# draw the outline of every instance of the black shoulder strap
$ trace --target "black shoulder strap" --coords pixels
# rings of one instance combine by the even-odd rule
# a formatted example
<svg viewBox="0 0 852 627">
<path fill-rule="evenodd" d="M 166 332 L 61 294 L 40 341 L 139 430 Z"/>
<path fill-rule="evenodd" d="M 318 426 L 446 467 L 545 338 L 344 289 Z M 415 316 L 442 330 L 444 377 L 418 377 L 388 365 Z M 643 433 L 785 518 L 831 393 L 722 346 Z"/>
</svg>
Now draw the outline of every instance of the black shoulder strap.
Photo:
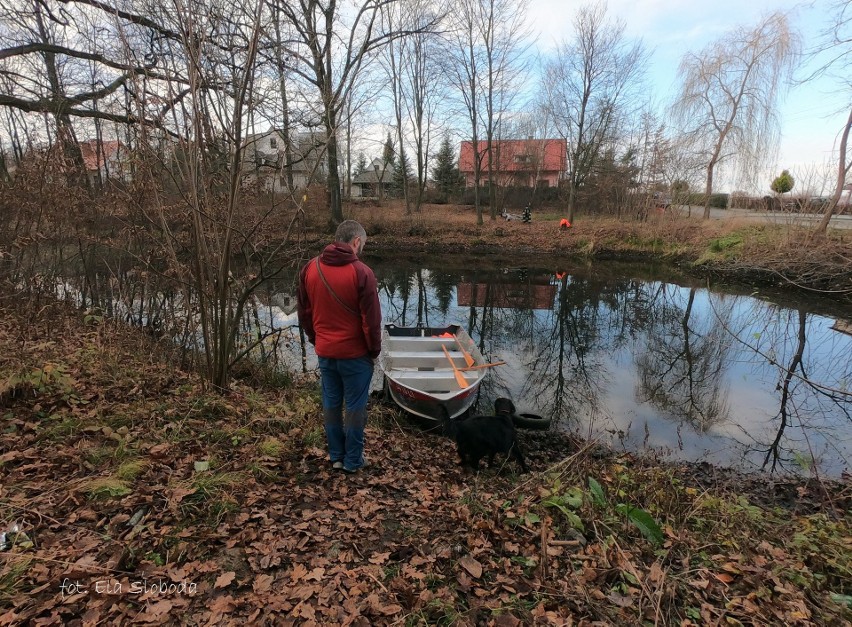
<svg viewBox="0 0 852 627">
<path fill-rule="evenodd" d="M 317 271 L 325 286 L 337 302 L 347 311 L 353 315 L 360 318 L 360 314 L 350 306 L 343 302 L 332 288 L 325 278 L 321 268 L 319 256 L 318 255 L 315 259 Z"/>
</svg>

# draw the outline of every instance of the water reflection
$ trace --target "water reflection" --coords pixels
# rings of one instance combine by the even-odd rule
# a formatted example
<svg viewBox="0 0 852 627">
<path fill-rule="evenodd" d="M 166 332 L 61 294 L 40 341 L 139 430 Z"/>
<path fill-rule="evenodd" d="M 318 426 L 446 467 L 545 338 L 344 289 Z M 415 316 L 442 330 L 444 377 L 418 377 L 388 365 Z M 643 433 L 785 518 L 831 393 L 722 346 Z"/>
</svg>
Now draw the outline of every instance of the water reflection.
<svg viewBox="0 0 852 627">
<path fill-rule="evenodd" d="M 454 269 L 451 258 L 438 265 L 373 260 L 385 322 L 401 325 L 458 323 L 464 326 L 489 361 L 506 361 L 507 365 L 492 369 L 480 389 L 479 407 L 490 408 L 497 396 L 511 396 L 521 408 L 552 417 L 559 427 L 630 450 L 648 450 L 677 459 L 701 460 L 748 469 L 822 473 L 836 477 L 849 466 L 852 438 L 852 324 L 830 304 L 811 299 L 808 303 L 784 305 L 746 295 L 720 292 L 655 274 L 653 270 L 603 263 L 588 266 L 541 268 L 486 268 L 471 264 Z M 97 305 L 114 316 L 176 339 L 189 361 L 200 347 L 197 306 L 179 290 L 164 290 L 154 279 L 132 272 L 93 275 L 60 285 L 79 306 Z M 317 361 L 298 330 L 295 313 L 296 270 L 262 286 L 244 309 L 238 350 L 277 368 L 311 371 Z"/>
<path fill-rule="evenodd" d="M 730 318 L 731 308 L 729 304 L 715 314 L 721 318 L 716 322 L 697 319 L 698 314 L 694 311 L 696 288 L 689 288 L 685 305 L 682 301 L 683 291 L 664 285 L 658 293 L 656 314 L 650 321 L 641 346 L 634 356 L 638 375 L 637 396 L 639 402 L 649 402 L 665 414 L 677 420 L 689 423 L 698 432 L 707 433 L 713 425 L 729 420 L 728 391 L 724 377 L 733 338 L 725 329 L 724 320 Z"/>
<path fill-rule="evenodd" d="M 806 472 L 812 469 L 837 477 L 847 466 L 852 448 L 852 395 L 852 338 L 831 328 L 835 321 L 799 306 L 793 309 L 744 295 L 729 294 L 607 271 L 601 267 L 546 270 L 528 268 L 478 269 L 434 269 L 375 264 L 386 321 L 400 325 L 462 323 L 488 360 L 505 360 L 508 365 L 495 369 L 481 387 L 480 405 L 488 408 L 497 396 L 508 395 L 529 410 L 555 417 L 561 429 L 570 429 L 629 450 L 653 450 L 661 455 L 745 468 Z"/>
</svg>

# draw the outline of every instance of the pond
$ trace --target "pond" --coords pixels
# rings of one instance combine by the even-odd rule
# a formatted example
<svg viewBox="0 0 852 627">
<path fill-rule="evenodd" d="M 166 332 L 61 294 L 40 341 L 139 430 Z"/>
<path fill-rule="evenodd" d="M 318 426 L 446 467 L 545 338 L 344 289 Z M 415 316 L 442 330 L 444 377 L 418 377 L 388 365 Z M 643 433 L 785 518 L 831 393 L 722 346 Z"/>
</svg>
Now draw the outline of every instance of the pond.
<svg viewBox="0 0 852 627">
<path fill-rule="evenodd" d="M 507 365 L 494 368 L 482 386 L 479 408 L 488 411 L 497 396 L 510 396 L 520 408 L 551 417 L 559 428 L 602 441 L 617 449 L 650 452 L 660 456 L 752 470 L 761 469 L 839 476 L 849 465 L 852 444 L 852 329 L 833 303 L 810 298 L 806 303 L 704 286 L 678 276 L 677 281 L 654 268 L 612 263 L 575 266 L 477 268 L 472 264 L 456 267 L 450 258 L 439 264 L 383 260 L 371 262 L 378 278 L 385 322 L 401 325 L 459 323 L 469 332 L 488 361 L 507 361 Z"/>
<path fill-rule="evenodd" d="M 493 368 L 480 389 L 477 409 L 489 412 L 496 397 L 509 396 L 521 410 L 552 417 L 555 427 L 628 451 L 649 453 L 672 460 L 702 461 L 747 471 L 760 469 L 838 477 L 850 468 L 852 441 L 852 313 L 832 301 L 815 297 L 797 300 L 788 293 L 708 285 L 665 267 L 608 262 L 580 263 L 542 259 L 504 264 L 493 259 L 455 259 L 450 256 L 437 260 L 367 258 L 378 279 L 384 320 L 400 326 L 458 324 L 466 329 L 489 361 L 506 361 L 506 365 Z M 295 311 L 295 270 L 272 283 L 265 284 L 244 314 L 242 347 L 257 343 L 253 355 L 284 369 L 311 371 L 317 360 L 299 336 Z M 197 349 L 199 339 L 178 295 L 132 280 L 107 276 L 89 281 L 83 293 L 73 287 L 75 281 L 62 281 L 62 291 L 82 305 L 93 300 L 127 321 L 166 329 L 180 343 Z M 382 386 L 378 371 L 373 385 Z"/>
</svg>

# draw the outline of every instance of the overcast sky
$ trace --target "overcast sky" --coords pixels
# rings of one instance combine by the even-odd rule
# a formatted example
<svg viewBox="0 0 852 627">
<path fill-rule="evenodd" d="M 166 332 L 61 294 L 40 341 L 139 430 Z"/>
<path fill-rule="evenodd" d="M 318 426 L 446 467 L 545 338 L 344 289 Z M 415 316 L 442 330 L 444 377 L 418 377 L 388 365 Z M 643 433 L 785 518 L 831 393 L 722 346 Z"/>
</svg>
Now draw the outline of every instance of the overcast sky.
<svg viewBox="0 0 852 627">
<path fill-rule="evenodd" d="M 714 0 L 708 3 L 691 0 L 608 0 L 608 14 L 625 21 L 629 37 L 640 37 L 652 52 L 648 76 L 655 90 L 656 101 L 663 105 L 670 100 L 677 88 L 676 78 L 678 65 L 685 52 L 699 50 L 725 33 L 740 25 L 754 26 L 766 14 L 778 10 L 789 13 L 793 27 L 799 31 L 804 50 L 814 46 L 821 32 L 829 26 L 827 7 L 831 4 L 830 0 L 799 2 L 788 0 Z M 834 81 L 828 77 L 802 85 L 792 87 L 783 99 L 780 111 L 782 130 L 782 139 L 777 162 L 769 171 L 787 168 L 799 173 L 801 181 L 812 176 L 814 168 L 825 169 L 837 144 L 838 133 L 848 117 L 849 105 L 848 92 L 834 88 Z M 528 21 L 538 36 L 535 44 L 543 54 L 552 49 L 557 41 L 572 34 L 572 18 L 581 2 L 574 0 L 528 0 Z M 805 67 L 797 73 L 803 77 L 808 71 Z"/>
</svg>

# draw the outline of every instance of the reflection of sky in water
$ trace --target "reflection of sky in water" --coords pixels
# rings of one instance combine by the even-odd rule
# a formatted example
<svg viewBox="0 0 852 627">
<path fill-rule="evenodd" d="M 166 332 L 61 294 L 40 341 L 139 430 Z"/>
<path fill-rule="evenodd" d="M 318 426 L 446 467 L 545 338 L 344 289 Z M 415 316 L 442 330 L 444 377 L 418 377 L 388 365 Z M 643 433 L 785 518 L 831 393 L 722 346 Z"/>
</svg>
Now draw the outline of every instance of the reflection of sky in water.
<svg viewBox="0 0 852 627">
<path fill-rule="evenodd" d="M 698 460 L 750 469 L 762 466 L 767 449 L 779 433 L 782 378 L 798 347 L 800 309 L 752 298 L 634 277 L 633 269 L 602 263 L 579 269 L 560 282 L 551 272 L 531 270 L 424 269 L 399 262 L 371 263 L 377 273 L 384 320 L 399 325 L 459 323 L 471 334 L 488 360 L 506 360 L 507 365 L 492 369 L 482 385 L 479 408 L 488 410 L 497 396 L 512 396 L 519 408 L 554 417 L 562 427 L 631 451 L 650 450 L 673 459 Z M 785 469 L 801 472 L 802 459 L 816 458 L 821 473 L 838 476 L 852 455 L 852 398 L 838 394 L 838 404 L 794 377 L 789 387 L 789 423 L 777 446 Z M 302 371 L 302 354 L 296 319 L 292 277 L 276 285 L 265 285 L 247 309 L 240 341 L 251 341 L 258 329 L 277 331 L 275 343 L 264 344 L 268 354 L 277 346 L 276 363 L 295 371 Z M 834 390 L 852 389 L 852 337 L 832 329 L 835 318 L 808 312 L 802 366 L 811 380 Z M 142 325 L 150 316 L 149 305 L 133 297 L 126 306 L 114 300 L 114 313 Z M 167 298 L 157 295 L 182 320 L 180 295 Z M 59 285 L 57 292 L 79 302 L 79 293 L 70 284 Z M 316 356 L 308 345 L 305 360 L 307 370 L 316 368 Z M 830 306 L 812 301 L 804 305 L 806 313 L 818 304 L 823 312 Z M 381 376 L 374 377 L 374 388 L 381 387 Z"/>
<path fill-rule="evenodd" d="M 567 277 L 565 287 L 550 274 L 549 279 L 557 289 L 547 309 L 537 299 L 531 309 L 504 297 L 520 293 L 517 285 L 546 282 L 547 273 L 494 273 L 463 271 L 411 271 L 377 266 L 385 320 L 399 325 L 461 323 L 481 345 L 487 358 L 507 361 L 508 365 L 495 369 L 483 385 L 482 407 L 488 408 L 496 396 L 509 395 L 527 410 L 558 416 L 567 428 L 629 450 L 651 450 L 674 459 L 705 460 L 717 464 L 759 469 L 780 428 L 781 381 L 798 347 L 799 311 L 753 298 L 625 278 L 597 279 L 594 274 Z M 778 449 L 785 469 L 800 472 L 812 453 L 823 473 L 839 475 L 852 455 L 852 422 L 844 412 L 852 412 L 852 397 L 838 405 L 795 378 L 791 379 L 787 424 Z M 835 319 L 808 313 L 802 362 L 808 378 L 830 388 L 847 389 L 852 371 L 852 337 L 830 329 Z M 470 297 L 470 284 L 489 285 L 492 290 L 475 300 Z M 439 291 L 444 293 L 446 312 L 437 306 Z M 495 286 L 515 281 L 513 289 Z M 566 350 L 557 350 L 562 336 Z M 660 386 L 656 395 L 647 391 Z"/>
</svg>

